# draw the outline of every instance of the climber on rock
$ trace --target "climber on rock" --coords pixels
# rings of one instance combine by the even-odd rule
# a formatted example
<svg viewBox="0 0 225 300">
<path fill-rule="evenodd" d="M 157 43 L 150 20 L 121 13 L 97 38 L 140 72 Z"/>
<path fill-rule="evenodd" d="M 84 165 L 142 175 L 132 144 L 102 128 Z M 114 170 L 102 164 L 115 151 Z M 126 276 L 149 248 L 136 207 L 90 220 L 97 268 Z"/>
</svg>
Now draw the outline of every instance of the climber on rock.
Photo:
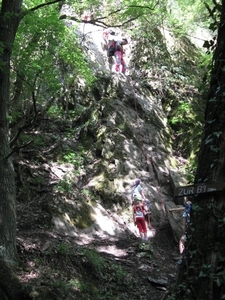
<svg viewBox="0 0 225 300">
<path fill-rule="evenodd" d="M 116 61 L 115 70 L 116 72 L 120 72 L 120 69 L 122 65 L 122 67 L 121 71 L 124 75 L 126 73 L 127 67 L 125 62 L 123 56 L 125 52 L 124 48 L 123 46 L 128 44 L 128 40 L 126 38 L 122 38 L 122 40 L 117 41 L 115 47 L 115 51 L 114 56 Z"/>
<path fill-rule="evenodd" d="M 141 182 L 140 179 L 136 178 L 132 185 L 131 196 L 131 201 L 133 206 L 134 202 L 139 202 L 137 201 L 143 202 L 144 206 L 145 206 L 145 210 L 144 215 L 149 227 L 149 229 L 154 229 L 151 224 L 150 215 L 151 214 L 150 209 L 150 202 L 145 196 L 143 190 L 141 186 Z"/>
</svg>

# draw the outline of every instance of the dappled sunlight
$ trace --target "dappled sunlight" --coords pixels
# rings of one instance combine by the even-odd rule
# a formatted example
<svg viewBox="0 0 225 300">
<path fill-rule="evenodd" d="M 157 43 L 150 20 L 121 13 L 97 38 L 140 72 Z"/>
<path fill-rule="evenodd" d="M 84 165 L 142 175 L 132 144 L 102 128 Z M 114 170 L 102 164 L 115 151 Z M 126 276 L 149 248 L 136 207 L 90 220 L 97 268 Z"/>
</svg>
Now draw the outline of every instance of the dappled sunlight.
<svg viewBox="0 0 225 300">
<path fill-rule="evenodd" d="M 104 210 L 98 203 L 97 206 L 98 207 L 93 207 L 93 209 L 95 213 L 95 215 L 92 214 L 92 217 L 95 218 L 99 228 L 99 230 L 107 232 L 108 234 L 115 235 L 116 230 L 117 226 L 114 221 L 110 218 L 109 217 Z"/>
<path fill-rule="evenodd" d="M 98 252 L 102 252 L 106 253 L 111 254 L 117 257 L 122 257 L 127 255 L 127 249 L 120 249 L 115 245 L 104 245 L 102 246 L 96 247 L 96 249 Z"/>
<path fill-rule="evenodd" d="M 155 205 L 156 209 L 160 211 L 161 211 L 162 208 L 161 207 L 160 203 L 157 203 L 156 201 Z"/>
<path fill-rule="evenodd" d="M 28 273 L 25 273 L 22 275 L 20 277 L 21 282 L 26 283 L 27 283 L 31 280 L 38 279 L 39 275 L 40 274 L 36 271 L 35 270 L 35 265 L 32 261 L 31 264 L 33 264 L 33 270 Z M 28 262 L 28 266 L 31 267 L 30 264 L 30 262 Z"/>
<path fill-rule="evenodd" d="M 167 6 L 157 1 L 144 5 L 129 1 L 69 1 L 70 5 L 64 5 L 64 1 L 25 1 L 26 5 L 21 9 L 21 1 L 2 0 L 1 45 L 2 59 L 0 100 L 3 129 L 0 133 L 2 144 L 2 175 L 3 181 L 0 222 L 2 243 L 9 257 L 2 255 L 10 274 L 6 276 L 5 266 L 1 263 L 0 298 L 44 300 L 66 299 L 71 300 L 145 299 L 158 300 L 170 296 L 175 283 L 178 269 L 173 257 L 179 253 L 177 241 L 180 236 L 181 215 L 170 213 L 177 199 L 172 189 L 180 184 L 183 170 L 191 177 L 195 171 L 198 145 L 205 120 L 203 109 L 206 103 L 203 83 L 208 81 L 207 61 L 190 42 L 188 35 L 191 28 L 182 22 L 183 18 L 172 14 L 174 1 L 169 1 Z M 114 49 L 116 59 L 106 56 L 109 43 L 128 38 L 128 45 Z M 183 266 L 190 268 L 189 260 L 197 258 L 195 246 L 192 242 L 185 247 L 190 254 L 183 256 Z M 144 193 L 139 200 L 130 188 L 135 178 L 140 178 Z M 24 285 L 28 297 L 23 296 L 14 289 L 14 273 Z M 104 40 L 103 29 L 114 24 L 112 35 Z M 135 215 L 136 200 L 146 202 L 146 209 L 140 207 L 139 214 Z M 187 291 L 182 281 L 178 288 L 187 293 L 192 289 L 187 279 Z M 209 275 L 212 286 L 219 285 L 221 280 Z M 16 264 L 8 269 L 8 260 L 15 259 Z M 201 238 L 201 227 L 194 236 Z M 222 132 L 215 132 L 215 139 L 219 138 Z M 177 181 L 173 180 L 172 167 L 174 171 Z M 211 225 L 208 237 L 215 228 Z M 123 54 L 128 70 L 122 62 Z M 120 74 L 120 63 L 124 66 Z M 159 28 L 166 25 L 171 29 Z M 187 163 L 181 156 L 187 157 Z M 206 80 L 202 81 L 203 74 Z"/>
</svg>

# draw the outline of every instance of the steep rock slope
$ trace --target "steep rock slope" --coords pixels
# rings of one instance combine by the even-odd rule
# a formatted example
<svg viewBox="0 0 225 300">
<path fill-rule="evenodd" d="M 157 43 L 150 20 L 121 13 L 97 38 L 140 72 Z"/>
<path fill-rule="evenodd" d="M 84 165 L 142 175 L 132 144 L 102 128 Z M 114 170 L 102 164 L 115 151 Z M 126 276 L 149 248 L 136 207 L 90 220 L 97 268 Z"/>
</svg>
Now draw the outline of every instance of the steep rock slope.
<svg viewBox="0 0 225 300">
<path fill-rule="evenodd" d="M 132 220 L 130 202 L 130 187 L 135 178 L 140 178 L 147 198 L 151 201 L 152 221 L 154 226 L 159 226 L 162 222 L 167 222 L 166 207 L 172 205 L 173 197 L 169 176 L 170 168 L 179 177 L 183 165 L 187 162 L 178 156 L 174 147 L 174 132 L 168 122 L 170 116 L 179 104 L 179 97 L 181 90 L 183 99 L 188 103 L 196 97 L 197 93 L 195 88 L 185 83 L 186 79 L 181 73 L 182 65 L 176 70 L 174 65 L 166 66 L 167 61 L 171 61 L 170 54 L 162 47 L 158 53 L 166 53 L 155 65 L 150 68 L 148 56 L 152 48 L 140 50 L 136 44 L 143 46 L 143 42 L 134 41 L 127 35 L 129 42 L 126 59 L 130 70 L 127 76 L 111 71 L 107 63 L 106 53 L 103 49 L 102 29 L 94 25 L 86 24 L 77 28 L 83 50 L 96 78 L 95 87 L 87 88 L 82 81 L 71 86 L 70 93 L 71 97 L 65 108 L 65 120 L 53 119 L 38 120 L 39 131 L 34 134 L 44 139 L 44 144 L 38 145 L 38 150 L 31 147 L 32 151 L 38 152 L 34 159 L 27 148 L 21 151 L 21 156 L 18 160 L 18 167 L 19 181 L 22 185 L 18 198 L 24 200 L 20 202 L 19 213 L 23 221 L 19 222 L 21 227 L 34 226 L 44 226 L 53 228 L 57 232 L 79 237 L 81 233 L 94 235 L 98 234 L 102 235 L 129 234 L 135 233 Z M 32 214 L 23 215 L 23 209 L 33 197 L 37 197 L 46 217 L 46 224 L 38 225 L 35 215 L 31 219 Z M 37 182 L 39 187 L 36 192 L 31 186 Z M 33 136 L 33 129 L 27 132 L 27 136 Z M 29 173 L 33 174 L 28 181 L 24 180 Z M 120 32 L 120 37 L 125 36 L 125 32 Z M 24 195 L 25 186 L 29 193 Z M 29 209 L 34 209 L 33 201 Z M 69 117 L 75 111 L 74 118 Z M 156 38 L 160 33 L 156 30 Z M 29 166 L 26 160 L 31 160 Z M 139 61 L 139 70 L 136 62 Z"/>
<path fill-rule="evenodd" d="M 164 299 L 174 284 L 178 267 L 172 257 L 178 255 L 178 248 L 173 238 L 179 240 L 179 226 L 173 235 L 167 217 L 167 208 L 175 204 L 169 174 L 173 174 L 179 182 L 185 164 L 190 153 L 191 146 L 190 135 L 197 136 L 189 131 L 191 120 L 195 121 L 195 116 L 189 116 L 187 124 L 181 120 L 171 127 L 171 119 L 180 115 L 188 117 L 187 111 L 179 111 L 180 101 L 193 105 L 197 92 L 194 86 L 190 84 L 190 74 L 186 73 L 190 65 L 184 69 L 183 64 L 175 65 L 158 29 L 154 31 L 154 47 L 150 47 L 143 36 L 135 41 L 128 36 L 129 42 L 126 59 L 129 67 L 128 77 L 110 70 L 105 51 L 102 50 L 102 30 L 92 25 L 85 25 L 85 31 L 79 27 L 81 45 L 96 79 L 95 85 L 87 88 L 81 80 L 70 85 L 70 96 L 65 103 L 65 108 L 62 114 L 38 115 L 34 124 L 24 132 L 21 138 L 29 142 L 26 147 L 22 147 L 15 161 L 18 194 L 17 211 L 17 240 L 18 252 L 25 268 L 18 270 L 19 278 L 30 286 L 33 299 L 116 299 L 149 299 L 153 300 Z M 156 230 L 148 230 L 150 241 L 143 245 L 136 237 L 137 231 L 133 224 L 130 202 L 130 189 L 132 181 L 137 177 L 141 179 L 146 197 L 151 201 L 152 223 Z M 179 127 L 185 125 L 187 129 L 186 133 L 187 143 L 183 143 Z M 194 64 L 190 73 L 194 73 Z M 178 218 L 173 224 L 179 224 Z"/>
</svg>

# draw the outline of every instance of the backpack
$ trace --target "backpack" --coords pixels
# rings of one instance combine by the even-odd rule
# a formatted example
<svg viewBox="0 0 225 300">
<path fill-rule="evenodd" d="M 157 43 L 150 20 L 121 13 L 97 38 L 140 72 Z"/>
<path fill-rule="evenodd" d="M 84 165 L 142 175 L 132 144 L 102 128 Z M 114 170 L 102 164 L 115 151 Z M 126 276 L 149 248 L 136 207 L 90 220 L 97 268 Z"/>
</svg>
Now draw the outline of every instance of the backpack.
<svg viewBox="0 0 225 300">
<path fill-rule="evenodd" d="M 133 206 L 134 212 L 135 217 L 144 217 L 144 213 L 145 211 L 143 206 L 139 205 L 135 205 Z"/>
<path fill-rule="evenodd" d="M 115 41 L 113 42 L 112 43 L 108 49 L 107 54 L 108 57 L 114 56 L 114 54 L 116 50 L 116 43 L 118 42 Z"/>
</svg>

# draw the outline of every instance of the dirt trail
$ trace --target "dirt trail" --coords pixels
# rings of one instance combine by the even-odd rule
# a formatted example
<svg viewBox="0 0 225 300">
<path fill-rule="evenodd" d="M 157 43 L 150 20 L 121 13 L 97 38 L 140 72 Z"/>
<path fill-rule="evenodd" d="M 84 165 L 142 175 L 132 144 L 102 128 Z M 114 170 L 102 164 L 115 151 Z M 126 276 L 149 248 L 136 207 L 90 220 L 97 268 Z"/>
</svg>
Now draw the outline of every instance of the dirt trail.
<svg viewBox="0 0 225 300">
<path fill-rule="evenodd" d="M 103 299 L 118 300 L 129 300 L 143 299 L 159 300 L 164 299 L 174 285 L 178 269 L 178 265 L 173 259 L 179 255 L 178 248 L 173 239 L 170 226 L 166 224 L 156 229 L 156 234 L 149 232 L 151 237 L 147 243 L 144 243 L 134 235 L 133 236 L 117 238 L 113 237 L 102 237 L 91 238 L 87 236 L 81 236 L 80 239 L 56 235 L 50 232 L 40 231 L 33 231 L 19 232 L 17 241 L 19 254 L 24 266 L 23 271 L 19 270 L 18 274 L 21 280 L 30 285 L 35 286 L 36 300 L 45 299 L 66 299 L 70 300 L 77 299 L 84 299 L 99 300 Z M 85 294 L 73 288 L 68 290 L 58 286 L 58 282 L 70 282 L 78 273 L 85 283 L 89 282 L 100 290 L 105 286 L 105 292 L 101 290 L 101 296 L 88 292 L 89 297 Z M 98 267 L 94 271 L 84 258 L 84 252 L 93 248 L 107 264 L 102 275 L 98 275 Z M 117 282 L 113 283 L 113 277 L 115 270 L 121 270 L 126 273 L 126 280 L 123 278 Z M 116 266 L 114 272 L 109 266 Z M 128 278 L 131 283 L 125 282 Z"/>
</svg>

